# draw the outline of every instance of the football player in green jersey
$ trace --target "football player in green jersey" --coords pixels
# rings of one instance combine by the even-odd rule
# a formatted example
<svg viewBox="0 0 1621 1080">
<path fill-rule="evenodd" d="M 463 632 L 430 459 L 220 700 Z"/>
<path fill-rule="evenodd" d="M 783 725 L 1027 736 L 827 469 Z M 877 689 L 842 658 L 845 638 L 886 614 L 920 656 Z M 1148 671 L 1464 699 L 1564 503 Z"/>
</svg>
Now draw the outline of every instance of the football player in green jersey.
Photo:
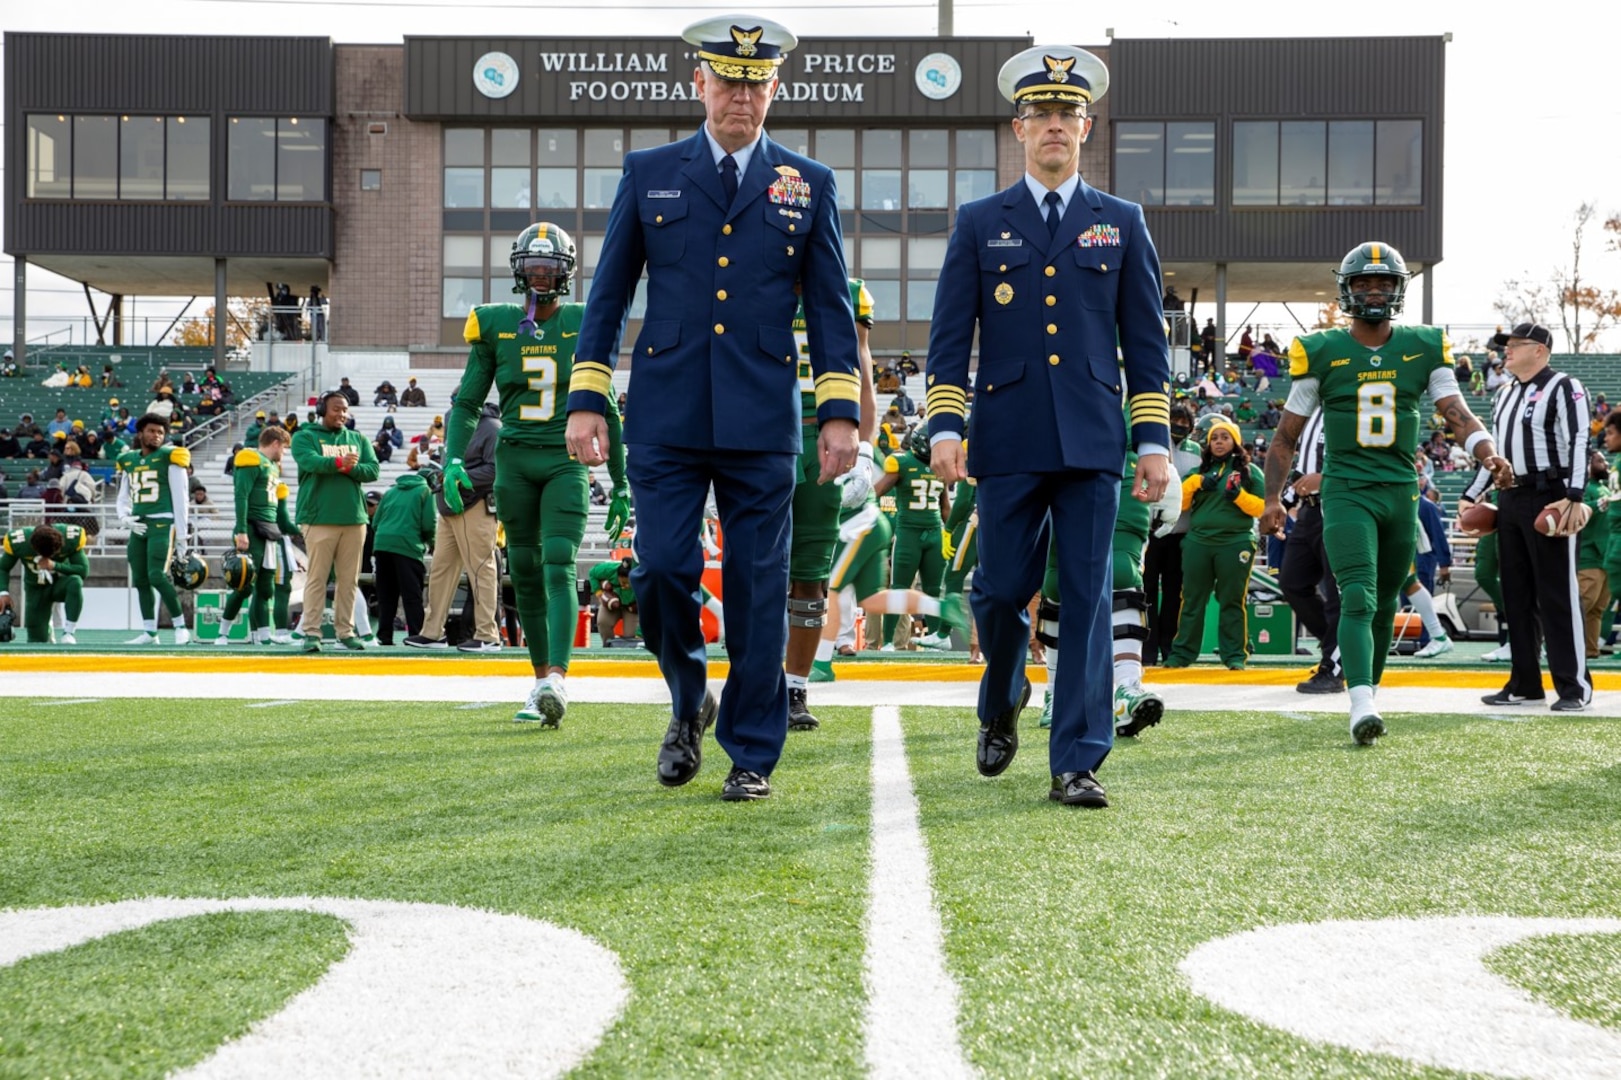
<svg viewBox="0 0 1621 1080">
<path fill-rule="evenodd" d="M 942 544 L 943 516 L 950 515 L 950 499 L 943 484 L 930 469 L 930 442 L 924 426 L 920 424 L 909 441 L 908 449 L 885 459 L 884 472 L 875 489 L 880 497 L 894 489 L 897 493 L 897 511 L 894 526 L 895 539 L 891 559 L 891 590 L 911 590 L 915 578 L 921 578 L 921 592 L 933 602 L 924 608 L 926 633 L 937 638 L 940 629 L 939 606 L 945 568 Z M 882 621 L 882 651 L 895 651 L 893 642 L 900 615 L 884 614 Z"/>
<path fill-rule="evenodd" d="M 942 553 L 946 561 L 941 600 L 942 612 L 956 612 L 956 620 L 966 624 L 968 617 L 964 586 L 967 576 L 977 564 L 978 517 L 977 512 L 977 481 L 969 476 L 956 484 L 950 498 L 950 508 L 942 534 Z M 931 648 L 946 648 L 951 640 L 943 627 L 939 634 L 920 640 L 920 646 Z"/>
<path fill-rule="evenodd" d="M 1420 396 L 1427 391 L 1458 442 L 1503 484 L 1512 480 L 1512 470 L 1461 396 L 1448 340 L 1438 327 L 1393 325 L 1392 318 L 1400 312 L 1410 276 L 1400 253 L 1386 244 L 1368 241 L 1349 252 L 1338 267 L 1339 305 L 1351 324 L 1298 337 L 1290 348 L 1291 392 L 1266 460 L 1265 504 L 1260 523 L 1262 535 L 1281 535 L 1284 513 L 1281 496 L 1305 420 L 1320 403 L 1324 411 L 1325 459 L 1320 493 L 1326 552 L 1341 592 L 1339 646 L 1350 699 L 1350 732 L 1357 744 L 1370 745 L 1386 731 L 1373 701 L 1392 636 L 1399 594 L 1416 552 L 1418 487 L 1413 465 L 1418 440 Z"/>
<path fill-rule="evenodd" d="M 76 644 L 75 630 L 83 605 L 83 587 L 89 572 L 88 548 L 89 534 L 79 526 L 66 524 L 41 524 L 32 529 L 15 529 L 0 538 L 0 611 L 10 610 L 12 603 L 8 587 L 12 568 L 20 564 L 25 606 L 25 627 L 29 643 L 49 643 L 51 639 L 52 606 L 60 601 L 66 608 L 61 644 Z"/>
<path fill-rule="evenodd" d="M 858 509 L 864 505 L 872 485 L 872 445 L 866 429 L 876 424 L 876 400 L 873 384 L 869 334 L 874 322 L 872 297 L 860 279 L 851 279 L 848 286 L 856 323 L 860 372 L 861 438 L 855 467 L 833 484 L 820 484 L 816 388 L 803 304 L 796 312 L 792 326 L 798 350 L 798 367 L 802 404 L 802 451 L 793 500 L 788 609 L 789 627 L 785 658 L 785 675 L 789 697 L 789 730 L 814 730 L 820 723 L 808 708 L 807 681 L 818 653 L 828 609 L 828 586 L 843 508 Z"/>
<path fill-rule="evenodd" d="M 565 231 L 548 221 L 528 226 L 514 241 L 508 261 L 523 303 L 485 304 L 470 311 L 463 333 L 470 349 L 467 366 L 446 424 L 445 500 L 453 513 L 463 513 L 462 488 L 473 489 L 462 459 L 492 385 L 498 393 L 502 424 L 496 451 L 495 505 L 505 533 L 516 604 L 536 681 L 515 720 L 557 728 L 568 706 L 564 680 L 573 644 L 578 609 L 576 560 L 590 507 L 588 469 L 568 453 L 565 441 L 567 395 L 584 304 L 564 302 L 572 293 L 577 258 L 575 244 Z M 607 528 L 611 539 L 621 534 L 630 515 L 618 410 L 611 394 L 606 401 L 610 446 L 605 449 L 612 487 Z"/>
<path fill-rule="evenodd" d="M 282 427 L 274 426 L 262 429 L 255 448 L 239 450 L 233 461 L 235 520 L 233 535 L 235 550 L 250 556 L 253 577 L 247 592 L 233 591 L 224 604 L 216 645 L 228 645 L 230 631 L 245 601 L 249 600 L 249 644 L 269 644 L 272 638 L 270 608 L 283 558 L 282 530 L 277 515 L 284 512 L 285 500 L 278 497 L 285 489 L 280 476 L 280 462 L 292 438 Z"/>
<path fill-rule="evenodd" d="M 169 420 L 150 412 L 139 419 L 136 428 L 136 449 L 127 452 L 116 461 L 120 482 L 116 505 L 119 522 L 129 530 L 126 553 L 143 620 L 143 632 L 127 644 L 145 645 L 158 643 L 156 597 L 160 596 L 173 624 L 175 645 L 185 645 L 191 640 L 177 591 L 168 573 L 171 561 L 185 558 L 188 529 L 188 467 L 192 461 L 187 447 L 168 444 Z"/>
</svg>

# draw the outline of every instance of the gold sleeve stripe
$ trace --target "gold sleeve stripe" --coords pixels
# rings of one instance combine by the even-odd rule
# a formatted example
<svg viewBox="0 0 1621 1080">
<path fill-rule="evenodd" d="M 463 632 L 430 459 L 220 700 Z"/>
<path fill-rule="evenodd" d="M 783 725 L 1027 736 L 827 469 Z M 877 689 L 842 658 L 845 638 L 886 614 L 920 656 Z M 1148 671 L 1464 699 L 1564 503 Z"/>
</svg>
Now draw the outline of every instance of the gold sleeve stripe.
<svg viewBox="0 0 1621 1080">
<path fill-rule="evenodd" d="M 961 404 L 941 403 L 930 402 L 927 406 L 930 416 L 951 415 L 966 417 L 967 413 L 965 406 Z"/>
<path fill-rule="evenodd" d="M 966 395 L 963 390 L 953 387 L 930 388 L 926 395 L 926 402 L 932 407 L 936 404 L 952 403 L 961 404 L 966 403 Z"/>
<path fill-rule="evenodd" d="M 831 402 L 845 401 L 859 404 L 860 398 L 859 381 L 852 379 L 847 383 L 841 380 L 823 381 L 827 376 L 817 379 L 815 390 L 816 405 L 820 407 Z"/>
<path fill-rule="evenodd" d="M 1308 374 L 1309 363 L 1306 351 L 1298 337 L 1291 345 L 1289 350 L 1290 372 L 1291 378 L 1299 378 Z"/>
<path fill-rule="evenodd" d="M 3 547 L 5 554 L 10 555 L 15 555 L 11 542 L 11 537 L 8 533 L 0 543 L 0 547 Z"/>
<path fill-rule="evenodd" d="M 171 451 L 169 457 L 169 464 L 185 468 L 192 464 L 190 450 L 183 446 L 176 446 Z"/>
<path fill-rule="evenodd" d="M 612 396 L 612 370 L 608 365 L 598 362 L 576 360 L 570 373 L 569 387 L 571 392 L 578 391 L 593 392 L 608 397 Z"/>
<path fill-rule="evenodd" d="M 475 308 L 469 311 L 463 330 L 464 341 L 470 344 L 478 342 L 483 335 L 478 320 L 477 309 Z"/>
<path fill-rule="evenodd" d="M 831 384 L 846 383 L 859 386 L 859 376 L 853 373 L 835 372 L 826 372 L 815 377 L 815 383 L 819 386 L 825 383 Z"/>
</svg>

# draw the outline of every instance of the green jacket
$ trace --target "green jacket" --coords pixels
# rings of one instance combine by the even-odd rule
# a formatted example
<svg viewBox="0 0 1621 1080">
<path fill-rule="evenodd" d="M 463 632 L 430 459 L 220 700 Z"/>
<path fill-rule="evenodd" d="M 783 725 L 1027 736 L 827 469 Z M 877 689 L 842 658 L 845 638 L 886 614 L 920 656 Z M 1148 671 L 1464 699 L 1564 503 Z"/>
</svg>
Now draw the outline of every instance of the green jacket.
<svg viewBox="0 0 1621 1080">
<path fill-rule="evenodd" d="M 1591 480 L 1585 487 L 1583 502 L 1593 509 L 1593 513 L 1587 525 L 1578 535 L 1577 570 L 1604 569 L 1612 532 L 1609 514 L 1598 511 L 1598 499 L 1607 492 L 1607 485 Z"/>
<path fill-rule="evenodd" d="M 379 467 L 370 439 L 345 428 L 332 433 L 319 423 L 301 425 L 293 437 L 291 448 L 298 472 L 299 488 L 296 503 L 296 520 L 299 525 L 353 525 L 367 523 L 362 485 L 378 479 Z M 353 449 L 360 459 L 346 475 L 337 468 L 336 461 L 342 452 Z"/>
<path fill-rule="evenodd" d="M 1256 521 L 1264 506 L 1265 481 L 1261 470 L 1253 464 L 1249 465 L 1242 482 L 1242 490 L 1235 501 L 1227 498 L 1225 488 L 1232 471 L 1228 460 L 1218 460 L 1202 472 L 1196 471 L 1183 481 L 1183 509 L 1190 512 L 1189 539 L 1198 542 L 1216 544 L 1256 537 Z M 1206 472 L 1216 476 L 1215 486 L 1209 490 L 1204 490 L 1203 481 Z"/>
<path fill-rule="evenodd" d="M 373 521 L 375 531 L 373 551 L 393 553 L 421 561 L 435 539 L 437 514 L 432 493 L 425 479 L 417 473 L 406 473 L 397 479 L 394 486 L 384 494 L 377 507 Z"/>
<path fill-rule="evenodd" d="M 588 573 L 593 593 L 600 593 L 606 585 L 610 586 L 622 604 L 627 606 L 636 604 L 635 593 L 629 585 L 619 585 L 618 576 L 620 560 L 609 560 L 595 565 Z"/>
</svg>

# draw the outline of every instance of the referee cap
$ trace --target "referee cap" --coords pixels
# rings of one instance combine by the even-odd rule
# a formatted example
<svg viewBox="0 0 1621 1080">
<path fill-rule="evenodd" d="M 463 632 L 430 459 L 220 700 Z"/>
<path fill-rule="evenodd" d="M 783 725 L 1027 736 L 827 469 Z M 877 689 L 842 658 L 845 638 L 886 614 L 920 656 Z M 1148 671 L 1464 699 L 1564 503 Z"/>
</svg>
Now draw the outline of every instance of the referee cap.
<svg viewBox="0 0 1621 1080">
<path fill-rule="evenodd" d="M 1550 330 L 1539 324 L 1527 322 L 1515 325 L 1509 332 L 1495 334 L 1489 343 L 1496 348 L 1502 348 L 1511 340 L 1528 340 L 1552 350 L 1554 338 Z"/>
</svg>

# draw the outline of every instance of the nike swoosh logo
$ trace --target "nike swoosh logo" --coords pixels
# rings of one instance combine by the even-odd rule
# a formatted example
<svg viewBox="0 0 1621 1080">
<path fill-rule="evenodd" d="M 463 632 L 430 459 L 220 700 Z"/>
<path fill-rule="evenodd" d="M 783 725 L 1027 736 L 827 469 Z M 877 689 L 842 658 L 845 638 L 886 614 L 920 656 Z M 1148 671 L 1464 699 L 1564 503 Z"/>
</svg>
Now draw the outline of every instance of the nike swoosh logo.
<svg viewBox="0 0 1621 1080">
<path fill-rule="evenodd" d="M 561 337 L 566 339 L 578 336 L 578 332 L 562 332 Z"/>
<path fill-rule="evenodd" d="M 1404 354 L 1401 359 L 1406 362 L 1422 357 L 1425 354 L 1420 354 L 1406 355 Z"/>
</svg>

